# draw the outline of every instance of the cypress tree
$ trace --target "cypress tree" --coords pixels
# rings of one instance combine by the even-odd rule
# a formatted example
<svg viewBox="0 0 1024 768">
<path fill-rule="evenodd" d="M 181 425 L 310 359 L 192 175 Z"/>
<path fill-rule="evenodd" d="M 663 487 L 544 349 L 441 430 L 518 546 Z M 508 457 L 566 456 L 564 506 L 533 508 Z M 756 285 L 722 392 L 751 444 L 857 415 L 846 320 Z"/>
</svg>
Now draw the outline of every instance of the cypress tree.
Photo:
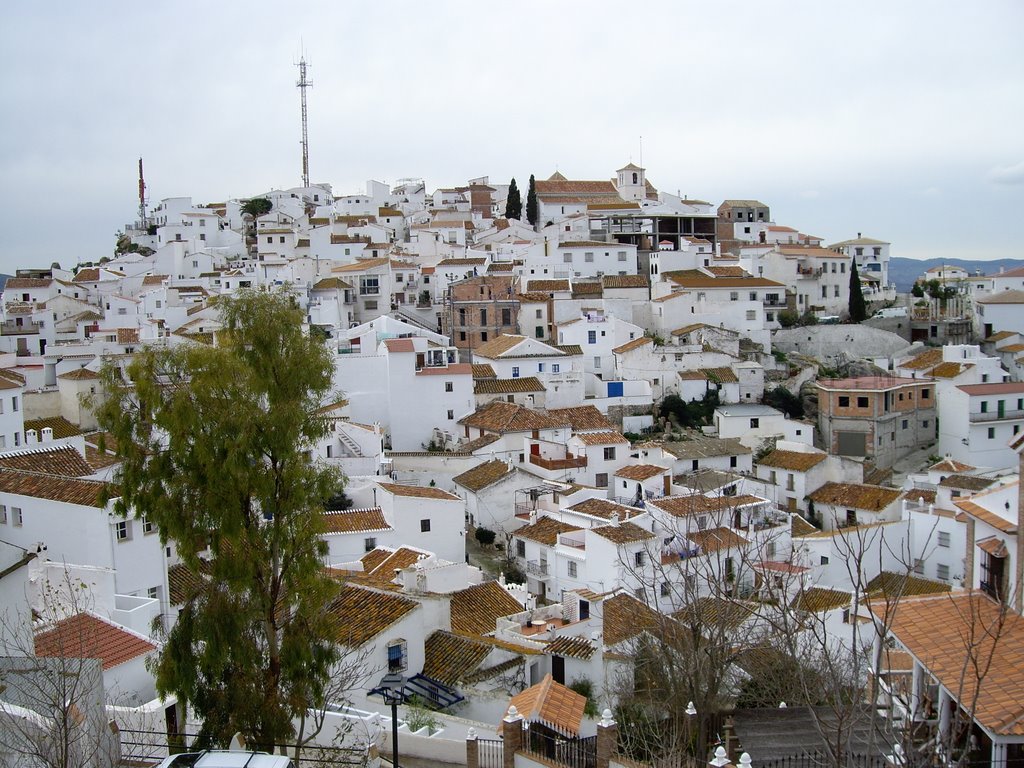
<svg viewBox="0 0 1024 768">
<path fill-rule="evenodd" d="M 506 219 L 520 219 L 522 212 L 522 202 L 515 178 L 512 178 L 508 191 L 506 208 L 504 215 Z"/>
<path fill-rule="evenodd" d="M 535 182 L 535 178 L 532 173 L 530 177 L 526 206 L 528 222 L 535 227 L 539 219 L 539 206 L 536 193 Z"/>
<path fill-rule="evenodd" d="M 854 323 L 859 323 L 866 319 L 866 306 L 862 291 L 857 267 L 856 260 L 852 258 L 851 263 L 849 294 L 849 309 L 850 321 Z"/>
</svg>

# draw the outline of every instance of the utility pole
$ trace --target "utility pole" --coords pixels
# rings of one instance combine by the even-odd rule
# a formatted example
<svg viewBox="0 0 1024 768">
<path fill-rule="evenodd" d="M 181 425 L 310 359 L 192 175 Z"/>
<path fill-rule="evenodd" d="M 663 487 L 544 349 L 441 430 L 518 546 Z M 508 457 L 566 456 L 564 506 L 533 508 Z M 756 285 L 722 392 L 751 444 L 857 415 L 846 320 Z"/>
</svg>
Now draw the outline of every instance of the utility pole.
<svg viewBox="0 0 1024 768">
<path fill-rule="evenodd" d="M 300 78 L 297 85 L 301 92 L 302 150 L 302 180 L 304 188 L 310 187 L 308 160 L 307 97 L 306 92 L 307 88 L 312 86 L 312 81 L 307 79 L 307 68 L 308 66 L 303 55 L 298 65 L 300 72 Z"/>
<path fill-rule="evenodd" d="M 138 184 L 139 210 L 140 226 L 146 228 L 146 186 L 144 181 L 143 168 L 143 160 L 140 156 L 138 164 L 139 177 Z"/>
</svg>

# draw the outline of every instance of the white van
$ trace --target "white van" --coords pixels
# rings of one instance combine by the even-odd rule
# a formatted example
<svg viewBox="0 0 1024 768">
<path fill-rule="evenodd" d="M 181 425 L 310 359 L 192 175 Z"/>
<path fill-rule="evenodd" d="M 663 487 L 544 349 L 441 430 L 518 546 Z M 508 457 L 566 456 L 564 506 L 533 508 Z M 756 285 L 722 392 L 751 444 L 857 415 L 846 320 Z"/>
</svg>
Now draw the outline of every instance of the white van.
<svg viewBox="0 0 1024 768">
<path fill-rule="evenodd" d="M 906 318 L 908 314 L 906 307 L 890 307 L 881 309 L 875 312 L 873 316 L 875 318 Z"/>
<path fill-rule="evenodd" d="M 292 768 L 292 761 L 286 756 L 280 756 L 262 752 L 231 750 L 206 750 L 199 752 L 188 752 L 169 756 L 160 762 L 155 768 Z"/>
</svg>

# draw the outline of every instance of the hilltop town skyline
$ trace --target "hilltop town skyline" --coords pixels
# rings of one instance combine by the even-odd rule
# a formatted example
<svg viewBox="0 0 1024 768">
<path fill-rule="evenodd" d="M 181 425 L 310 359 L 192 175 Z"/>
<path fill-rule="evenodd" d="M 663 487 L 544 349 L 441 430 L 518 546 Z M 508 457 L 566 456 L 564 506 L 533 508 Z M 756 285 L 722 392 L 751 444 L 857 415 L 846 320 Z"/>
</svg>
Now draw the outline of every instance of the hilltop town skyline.
<svg viewBox="0 0 1024 768">
<path fill-rule="evenodd" d="M 1021 204 L 1024 156 L 1015 129 L 1024 115 L 1017 94 L 1024 58 L 1013 36 L 1023 12 L 1014 2 L 967 8 L 949 3 L 893 8 L 881 3 L 841 11 L 793 1 L 780 9 L 731 9 L 654 3 L 631 28 L 613 7 L 519 5 L 512 11 L 457 4 L 445 12 L 412 4 L 373 9 L 300 9 L 287 13 L 258 2 L 244 12 L 193 5 L 191 13 L 124 7 L 108 11 L 69 9 L 59 17 L 34 7 L 16 8 L 2 33 L 4 70 L 0 86 L 11 119 L 4 126 L 0 165 L 6 181 L 0 202 L 0 271 L 12 272 L 17 265 L 96 260 L 112 251 L 114 233 L 134 218 L 137 157 L 143 156 L 153 202 L 180 195 L 211 203 L 300 185 L 300 119 L 295 62 L 304 54 L 310 63 L 309 121 L 311 181 L 332 184 L 336 195 L 362 193 L 367 179 L 425 178 L 430 188 L 455 186 L 482 175 L 499 184 L 560 171 L 570 178 L 599 179 L 624 162 L 642 163 L 659 189 L 716 203 L 732 198 L 762 199 L 772 206 L 782 222 L 835 242 L 867 231 L 896 243 L 899 256 L 986 259 L 1018 256 L 1011 228 L 946 227 L 946 211 L 982 211 L 993 220 L 1008 220 Z M 54 226 L 53 205 L 60 207 L 60 226 Z"/>
</svg>

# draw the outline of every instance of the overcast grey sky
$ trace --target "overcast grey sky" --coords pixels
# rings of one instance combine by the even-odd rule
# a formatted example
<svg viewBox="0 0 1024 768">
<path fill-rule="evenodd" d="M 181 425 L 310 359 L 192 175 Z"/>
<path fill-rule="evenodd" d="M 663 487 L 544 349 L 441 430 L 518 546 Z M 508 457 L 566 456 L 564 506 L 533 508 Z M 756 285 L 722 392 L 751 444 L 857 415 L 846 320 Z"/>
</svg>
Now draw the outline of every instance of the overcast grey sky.
<svg viewBox="0 0 1024 768">
<path fill-rule="evenodd" d="M 485 175 L 497 182 L 547 177 L 557 168 L 569 178 L 604 178 L 639 154 L 640 135 L 648 177 L 657 187 L 718 203 L 727 197 L 758 198 L 771 205 L 775 220 L 833 241 L 863 234 L 892 241 L 894 256 L 1024 257 L 1019 226 L 1024 196 L 1024 4 L 1017 0 L 964 2 L 641 2 L 481 2 L 293 3 L 272 2 L 79 3 L 6 2 L 0 36 L 0 272 L 58 261 L 65 266 L 111 254 L 115 231 L 136 217 L 136 160 L 143 155 L 151 199 L 185 195 L 200 203 L 300 184 L 298 59 L 303 46 L 310 64 L 309 121 L 311 178 L 333 184 L 336 195 L 363 191 L 366 180 L 424 176 L 429 190 Z"/>
</svg>

